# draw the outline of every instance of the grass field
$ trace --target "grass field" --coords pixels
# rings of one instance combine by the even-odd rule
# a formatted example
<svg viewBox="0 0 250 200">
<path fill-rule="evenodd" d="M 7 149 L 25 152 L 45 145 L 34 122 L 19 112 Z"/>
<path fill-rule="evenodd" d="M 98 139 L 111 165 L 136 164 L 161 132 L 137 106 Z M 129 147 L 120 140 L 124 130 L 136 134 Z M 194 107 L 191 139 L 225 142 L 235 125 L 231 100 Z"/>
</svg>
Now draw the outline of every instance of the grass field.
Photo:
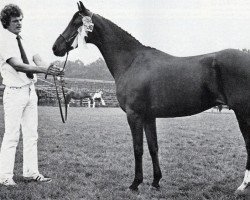
<svg viewBox="0 0 250 200">
<path fill-rule="evenodd" d="M 161 199 L 181 200 L 190 199 L 212 199 L 219 200 L 244 199 L 234 195 L 234 191 L 242 182 L 245 169 L 246 155 L 244 142 L 233 114 L 203 113 L 189 117 L 170 119 L 157 119 L 159 150 L 160 161 L 163 177 L 160 183 L 161 191 L 152 190 L 150 186 L 152 179 L 152 166 L 145 140 L 144 145 L 144 182 L 139 188 L 139 195 L 126 190 L 134 178 L 134 163 L 131 134 L 126 119 L 126 115 L 118 108 L 98 108 L 94 109 L 84 108 L 69 108 L 68 120 L 66 124 L 61 123 L 58 107 L 39 107 L 39 161 L 41 173 L 52 177 L 54 181 L 48 184 L 25 183 L 22 178 L 22 142 L 18 147 L 15 170 L 15 179 L 19 186 L 11 188 L 0 186 L 0 199 L 15 199 L 19 200 L 36 199 L 58 199 L 73 200 L 84 199 L 88 200 L 97 199 L 111 199 L 115 200 L 126 199 L 152 200 Z M 4 131 L 3 114 L 3 108 L 0 106 L 0 142 Z"/>
</svg>

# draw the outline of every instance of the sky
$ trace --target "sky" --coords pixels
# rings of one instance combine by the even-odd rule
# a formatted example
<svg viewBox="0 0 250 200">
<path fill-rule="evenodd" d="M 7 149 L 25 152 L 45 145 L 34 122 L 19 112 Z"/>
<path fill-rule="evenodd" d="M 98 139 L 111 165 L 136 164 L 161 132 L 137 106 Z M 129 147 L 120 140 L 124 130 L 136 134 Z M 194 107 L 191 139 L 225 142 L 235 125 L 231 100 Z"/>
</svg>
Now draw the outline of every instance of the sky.
<svg viewBox="0 0 250 200">
<path fill-rule="evenodd" d="M 150 46 L 175 56 L 191 56 L 214 52 L 227 48 L 245 49 L 250 49 L 250 0 L 157 0 L 82 0 L 83 4 L 91 11 L 100 15 L 110 20 L 132 35 L 144 45 Z M 0 10 L 5 5 L 11 3 L 17 4 L 22 9 L 24 14 L 23 27 L 23 32 L 32 42 L 33 48 L 48 62 L 52 62 L 56 60 L 64 60 L 65 57 L 61 58 L 53 55 L 52 46 L 55 40 L 59 35 L 65 29 L 73 15 L 77 10 L 77 0 L 0 0 Z M 102 56 L 97 48 L 91 44 L 84 45 L 80 43 L 78 48 L 70 52 L 69 56 L 69 60 L 75 60 L 79 59 L 86 64 L 91 63 Z M 0 29 L 3 29 L 1 25 Z"/>
</svg>

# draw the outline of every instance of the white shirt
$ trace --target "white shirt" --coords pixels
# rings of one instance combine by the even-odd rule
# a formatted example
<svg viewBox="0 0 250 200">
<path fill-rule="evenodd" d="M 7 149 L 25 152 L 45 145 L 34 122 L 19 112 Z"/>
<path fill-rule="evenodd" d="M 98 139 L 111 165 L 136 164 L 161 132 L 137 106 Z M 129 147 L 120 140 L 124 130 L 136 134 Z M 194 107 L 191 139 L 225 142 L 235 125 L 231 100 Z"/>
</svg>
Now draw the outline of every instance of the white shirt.
<svg viewBox="0 0 250 200">
<path fill-rule="evenodd" d="M 3 83 L 5 86 L 12 87 L 20 87 L 36 82 L 37 78 L 35 74 L 33 79 L 29 79 L 26 75 L 26 73 L 16 71 L 13 67 L 6 63 L 6 62 L 9 58 L 14 57 L 18 58 L 22 61 L 20 52 L 16 38 L 16 35 L 12 33 L 5 29 L 1 31 L 0 44 L 0 55 L 1 53 L 0 62 L 0 71 L 3 78 Z M 29 61 L 30 65 L 35 65 L 32 60 L 32 57 L 34 54 L 28 47 L 26 44 L 24 39 L 21 40 L 22 44 Z"/>
<path fill-rule="evenodd" d="M 5 61 L 1 54 L 0 55 L 0 69 L 1 67 L 5 62 Z"/>
</svg>

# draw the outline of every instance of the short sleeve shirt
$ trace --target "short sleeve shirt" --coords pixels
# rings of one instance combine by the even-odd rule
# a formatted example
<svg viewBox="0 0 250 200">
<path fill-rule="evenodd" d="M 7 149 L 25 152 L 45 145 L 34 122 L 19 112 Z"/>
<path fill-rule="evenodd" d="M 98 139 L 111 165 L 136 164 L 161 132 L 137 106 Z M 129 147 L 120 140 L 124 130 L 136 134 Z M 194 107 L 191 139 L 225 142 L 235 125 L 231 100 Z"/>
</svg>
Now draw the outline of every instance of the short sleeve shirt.
<svg viewBox="0 0 250 200">
<path fill-rule="evenodd" d="M 12 33 L 7 30 L 1 30 L 0 47 L 0 55 L 1 53 L 0 61 L 0 71 L 3 78 L 3 84 L 10 87 L 12 86 L 15 87 L 21 87 L 25 85 L 29 84 L 33 82 L 36 82 L 37 77 L 35 75 L 34 79 L 29 79 L 26 75 L 26 73 L 16 71 L 13 67 L 6 63 L 7 60 L 12 57 L 15 57 L 21 60 L 21 56 L 20 52 L 16 38 L 16 35 Z M 32 65 L 34 64 L 31 58 L 34 55 L 30 49 L 28 49 L 28 45 L 26 48 L 25 44 L 25 40 L 23 39 L 22 39 L 22 44 L 24 48 L 27 55 L 29 61 Z"/>
<path fill-rule="evenodd" d="M 5 61 L 2 55 L 0 53 L 0 70 L 2 66 L 5 62 Z"/>
</svg>

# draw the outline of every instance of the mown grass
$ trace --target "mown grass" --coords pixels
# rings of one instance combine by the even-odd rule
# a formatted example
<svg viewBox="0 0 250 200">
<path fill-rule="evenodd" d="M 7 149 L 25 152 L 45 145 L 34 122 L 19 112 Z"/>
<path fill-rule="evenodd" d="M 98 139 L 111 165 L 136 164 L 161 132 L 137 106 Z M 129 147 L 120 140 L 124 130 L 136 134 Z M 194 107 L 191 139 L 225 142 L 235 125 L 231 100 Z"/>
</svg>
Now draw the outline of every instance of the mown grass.
<svg viewBox="0 0 250 200">
<path fill-rule="evenodd" d="M 62 124 L 57 107 L 39 107 L 39 165 L 41 173 L 52 177 L 54 181 L 48 184 L 25 183 L 22 178 L 22 142 L 18 147 L 14 178 L 19 185 L 15 188 L 0 187 L 0 199 L 26 199 L 58 199 L 73 200 L 84 199 L 88 200 L 97 199 L 139 199 L 144 200 L 155 199 L 214 199 L 218 200 L 245 199 L 234 195 L 234 191 L 242 181 L 245 169 L 246 155 L 245 146 L 235 116 L 231 114 L 219 114 L 203 113 L 189 117 L 169 119 L 157 119 L 160 162 L 162 170 L 163 177 L 160 183 L 161 191 L 152 190 L 150 186 L 152 179 L 152 166 L 145 140 L 144 145 L 144 182 L 140 187 L 139 193 L 132 193 L 127 189 L 134 177 L 134 163 L 131 134 L 127 123 L 125 114 L 118 108 L 98 108 L 94 109 L 84 108 L 69 108 L 69 119 L 66 124 Z M 0 142 L 4 133 L 3 110 L 0 106 Z"/>
</svg>

